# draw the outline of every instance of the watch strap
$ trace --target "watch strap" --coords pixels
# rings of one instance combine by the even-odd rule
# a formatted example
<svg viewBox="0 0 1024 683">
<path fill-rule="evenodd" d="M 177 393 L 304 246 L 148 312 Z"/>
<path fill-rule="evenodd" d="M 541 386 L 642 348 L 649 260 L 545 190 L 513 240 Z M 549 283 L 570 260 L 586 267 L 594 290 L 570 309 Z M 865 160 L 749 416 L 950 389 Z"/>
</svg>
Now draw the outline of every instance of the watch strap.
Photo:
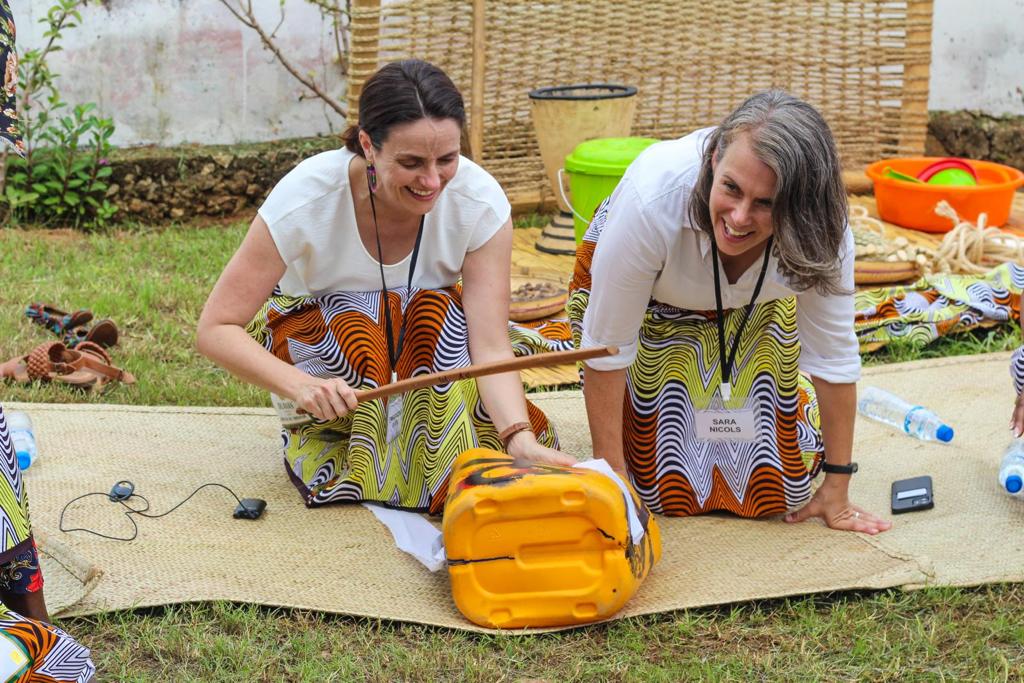
<svg viewBox="0 0 1024 683">
<path fill-rule="evenodd" d="M 847 465 L 837 465 L 822 461 L 821 468 L 825 473 L 851 475 L 857 472 L 859 468 L 857 462 L 852 462 Z"/>
</svg>

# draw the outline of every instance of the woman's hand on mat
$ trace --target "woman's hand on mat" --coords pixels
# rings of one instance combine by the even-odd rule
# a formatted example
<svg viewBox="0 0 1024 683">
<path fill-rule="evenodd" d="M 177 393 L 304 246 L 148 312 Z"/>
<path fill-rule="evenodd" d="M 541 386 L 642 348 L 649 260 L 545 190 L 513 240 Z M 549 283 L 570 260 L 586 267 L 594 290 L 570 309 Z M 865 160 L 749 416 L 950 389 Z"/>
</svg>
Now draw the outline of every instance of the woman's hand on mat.
<svg viewBox="0 0 1024 683">
<path fill-rule="evenodd" d="M 574 466 L 578 461 L 573 457 L 539 443 L 533 433 L 525 430 L 514 435 L 508 444 L 508 453 L 515 458 L 533 463 L 563 466 Z"/>
<path fill-rule="evenodd" d="M 888 530 L 892 526 L 891 522 L 882 519 L 849 501 L 846 485 L 831 485 L 827 478 L 808 503 L 797 511 L 787 514 L 783 519 L 789 523 L 798 523 L 812 517 L 820 517 L 831 529 L 862 532 L 873 535 Z"/>
<path fill-rule="evenodd" d="M 358 403 L 354 390 L 340 378 L 325 379 L 310 377 L 299 386 L 294 397 L 295 403 L 303 410 L 320 420 L 327 421 L 342 417 L 357 407 Z"/>
<path fill-rule="evenodd" d="M 1011 431 L 1014 437 L 1020 437 L 1024 432 L 1024 390 L 1018 396 L 1015 403 L 1010 424 Z"/>
</svg>

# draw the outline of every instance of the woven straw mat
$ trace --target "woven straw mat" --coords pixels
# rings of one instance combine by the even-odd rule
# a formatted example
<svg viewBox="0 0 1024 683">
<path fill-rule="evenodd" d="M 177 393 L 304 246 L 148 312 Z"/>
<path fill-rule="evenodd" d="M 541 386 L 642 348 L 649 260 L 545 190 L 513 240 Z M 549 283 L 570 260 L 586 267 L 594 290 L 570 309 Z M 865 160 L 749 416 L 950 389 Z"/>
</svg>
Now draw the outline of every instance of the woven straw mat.
<svg viewBox="0 0 1024 683">
<path fill-rule="evenodd" d="M 387 530 L 361 505 L 306 509 L 282 469 L 276 417 L 269 410 L 33 404 L 10 405 L 30 412 L 37 426 L 41 457 L 26 474 L 34 523 L 44 551 L 47 593 L 59 617 L 190 601 L 225 600 L 301 608 L 475 630 L 454 608 L 445 571 L 433 574 L 395 548 Z M 875 538 L 829 531 L 816 521 L 790 526 L 777 519 L 752 521 L 717 515 L 659 520 L 664 538 L 664 557 L 619 617 L 714 604 L 845 589 L 975 584 L 1024 580 L 1024 503 L 1001 494 L 995 478 L 1013 399 L 1006 353 L 867 368 L 861 385 L 877 385 L 933 408 L 957 429 L 953 446 L 919 442 L 874 423 L 858 420 L 855 456 L 862 468 L 852 482 L 852 498 L 870 510 L 887 515 L 892 480 L 929 473 L 935 481 L 935 510 L 896 516 L 894 529 Z M 130 479 L 158 513 L 168 509 L 205 481 L 222 482 L 241 496 L 266 498 L 269 508 L 260 521 L 233 520 L 234 501 L 223 489 L 206 489 L 167 518 L 139 520 L 139 538 L 129 543 L 58 532 L 58 514 L 68 500 L 87 491 L 106 492 L 119 479 Z M 583 401 L 578 392 L 554 392 L 532 396 L 560 427 L 565 449 L 579 457 L 590 456 Z M 113 535 L 130 535 L 131 527 L 116 505 L 97 495 L 69 507 L 65 525 L 87 527 Z"/>
</svg>

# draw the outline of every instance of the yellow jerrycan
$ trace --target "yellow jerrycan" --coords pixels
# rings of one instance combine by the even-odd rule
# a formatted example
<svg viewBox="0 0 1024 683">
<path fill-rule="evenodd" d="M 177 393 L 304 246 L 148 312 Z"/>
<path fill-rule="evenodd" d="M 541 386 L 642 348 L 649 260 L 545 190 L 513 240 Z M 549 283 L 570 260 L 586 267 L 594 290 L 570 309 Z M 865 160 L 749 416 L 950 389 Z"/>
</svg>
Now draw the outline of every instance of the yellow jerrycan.
<svg viewBox="0 0 1024 683">
<path fill-rule="evenodd" d="M 624 494 L 614 481 L 599 472 L 578 468 L 518 463 L 505 453 L 479 448 L 463 452 L 453 464 L 442 524 L 453 597 L 457 607 L 472 623 L 491 628 L 526 628 L 583 624 L 611 617 L 632 597 L 661 555 L 660 533 L 654 518 L 631 490 L 644 532 L 638 542 L 632 537 Z"/>
</svg>

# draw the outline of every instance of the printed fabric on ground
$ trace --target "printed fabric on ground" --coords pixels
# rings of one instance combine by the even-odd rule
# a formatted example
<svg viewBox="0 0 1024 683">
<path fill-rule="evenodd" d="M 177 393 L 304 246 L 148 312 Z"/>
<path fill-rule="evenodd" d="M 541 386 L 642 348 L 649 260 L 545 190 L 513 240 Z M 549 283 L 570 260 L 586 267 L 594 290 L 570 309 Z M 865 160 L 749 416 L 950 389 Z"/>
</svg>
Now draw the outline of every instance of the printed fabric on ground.
<svg viewBox="0 0 1024 683">
<path fill-rule="evenodd" d="M 13 683 L 88 683 L 95 674 L 95 667 L 91 659 L 90 650 L 80 644 L 60 628 L 24 617 L 0 606 L 0 671 L 11 676 L 3 680 Z"/>
<path fill-rule="evenodd" d="M 890 344 L 905 344 L 921 347 L 942 336 L 965 332 L 976 328 L 1011 322 L 1019 324 L 1021 292 L 1024 288 L 1024 267 L 1013 263 L 1007 263 L 996 267 L 984 275 L 936 275 L 924 277 L 912 284 L 859 291 L 855 295 L 856 309 L 855 327 L 862 352 L 872 351 Z"/>
<path fill-rule="evenodd" d="M 466 379 L 413 391 L 404 396 L 398 436 L 388 443 L 388 399 L 368 400 L 343 418 L 281 431 L 286 471 L 309 507 L 337 502 L 378 501 L 395 507 L 441 514 L 453 458 L 466 449 L 479 446 L 502 451 L 498 436 L 480 399 L 475 380 Z M 317 378 L 339 377 L 355 389 L 372 389 L 390 382 L 391 371 L 383 318 L 385 309 L 381 292 L 339 292 L 317 297 L 271 297 L 247 328 L 251 335 L 276 356 Z M 396 370 L 398 379 L 469 366 L 468 331 L 458 287 L 441 290 L 389 290 L 393 334 L 396 338 L 405 312 L 405 343 Z M 518 326 L 510 336 L 517 355 L 569 347 L 568 340 L 547 340 L 541 332 Z M 542 411 L 528 402 L 528 417 L 540 443 L 557 448 L 557 435 Z"/>
<path fill-rule="evenodd" d="M 640 331 L 638 355 L 627 374 L 623 429 L 624 453 L 634 485 L 643 500 L 654 512 L 682 516 L 723 510 L 749 518 L 783 513 L 804 503 L 810 497 L 809 463 L 823 453 L 817 405 L 811 383 L 798 372 L 799 343 L 796 332 L 796 303 L 792 297 L 755 305 L 739 345 L 732 377 L 735 394 L 748 397 L 756 404 L 757 440 L 751 443 L 699 441 L 695 432 L 695 406 L 708 406 L 720 383 L 716 312 L 685 311 L 651 300 Z M 568 307 L 573 334 L 578 343 L 591 288 L 590 265 L 602 225 L 600 209 L 578 250 Z M 730 347 L 743 317 L 743 310 L 725 311 L 726 338 Z"/>
</svg>

